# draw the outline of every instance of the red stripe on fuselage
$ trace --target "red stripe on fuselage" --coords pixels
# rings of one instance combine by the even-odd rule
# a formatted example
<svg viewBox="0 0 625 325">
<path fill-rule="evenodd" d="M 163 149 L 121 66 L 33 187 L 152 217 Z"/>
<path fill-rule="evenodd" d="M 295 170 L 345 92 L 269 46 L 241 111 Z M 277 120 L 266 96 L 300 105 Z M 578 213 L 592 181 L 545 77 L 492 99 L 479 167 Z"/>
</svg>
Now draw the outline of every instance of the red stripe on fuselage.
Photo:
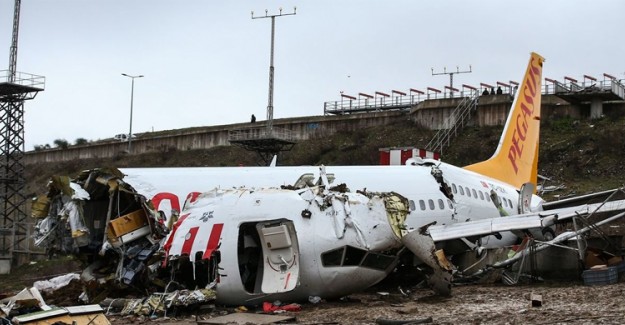
<svg viewBox="0 0 625 325">
<path fill-rule="evenodd" d="M 210 259 L 212 253 L 217 249 L 219 242 L 219 241 L 223 227 L 223 224 L 214 224 L 211 231 L 210 237 L 203 255 L 202 259 Z"/>
<path fill-rule="evenodd" d="M 181 255 L 191 255 L 191 251 L 198 231 L 199 229 L 199 225 L 198 227 L 194 227 L 189 229 L 189 231 L 185 237 L 185 240 L 182 248 Z"/>
</svg>

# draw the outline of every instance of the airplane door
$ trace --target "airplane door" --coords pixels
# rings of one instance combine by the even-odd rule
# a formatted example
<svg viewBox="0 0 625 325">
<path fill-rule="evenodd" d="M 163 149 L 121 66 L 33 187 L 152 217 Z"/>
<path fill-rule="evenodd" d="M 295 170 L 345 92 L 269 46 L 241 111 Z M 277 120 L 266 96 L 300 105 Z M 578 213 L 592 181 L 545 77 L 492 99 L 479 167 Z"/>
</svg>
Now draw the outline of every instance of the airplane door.
<svg viewBox="0 0 625 325">
<path fill-rule="evenodd" d="M 530 208 L 531 204 L 532 195 L 534 192 L 534 188 L 535 188 L 534 184 L 530 183 L 527 183 L 523 184 L 520 190 L 519 203 L 518 201 L 519 213 L 522 214 L 531 212 Z"/>
<path fill-rule="evenodd" d="M 261 243 L 263 258 L 261 291 L 268 294 L 273 293 L 278 293 L 291 291 L 299 285 L 299 249 L 296 231 L 292 221 L 282 220 L 262 223 L 258 223 L 256 226 Z"/>
</svg>

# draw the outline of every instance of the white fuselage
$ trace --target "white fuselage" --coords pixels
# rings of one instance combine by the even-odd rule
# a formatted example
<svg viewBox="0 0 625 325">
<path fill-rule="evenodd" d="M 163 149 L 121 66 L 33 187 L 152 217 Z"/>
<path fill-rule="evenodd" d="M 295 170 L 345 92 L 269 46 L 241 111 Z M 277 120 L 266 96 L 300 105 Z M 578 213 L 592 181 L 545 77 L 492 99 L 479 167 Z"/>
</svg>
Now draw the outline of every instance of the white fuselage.
<svg viewBox="0 0 625 325">
<path fill-rule="evenodd" d="M 167 196 L 155 207 L 168 214 L 172 206 L 182 206 L 186 198 L 215 189 L 226 190 L 241 189 L 247 199 L 254 197 L 263 202 L 262 207 L 240 201 L 233 205 L 212 202 L 214 211 L 223 210 L 221 214 L 216 212 L 212 223 L 223 220 L 223 229 L 220 240 L 221 261 L 219 265 L 221 277 L 218 290 L 219 302 L 227 304 L 254 304 L 264 299 L 289 299 L 298 300 L 317 295 L 324 297 L 340 296 L 368 287 L 383 279 L 391 270 L 378 270 L 360 266 L 335 267 L 322 265 L 320 261 L 322 253 L 335 248 L 349 246 L 360 247 L 353 233 L 340 239 L 335 236 L 331 226 L 333 221 L 317 216 L 305 221 L 300 216 L 302 209 L 311 204 L 289 194 L 268 192 L 268 188 L 286 185 L 309 186 L 319 182 L 321 172 L 319 167 L 313 166 L 297 167 L 176 168 L 152 168 L 120 169 L 126 175 L 123 180 L 148 199 Z M 517 215 L 519 194 L 515 188 L 496 180 L 448 164 L 428 160 L 426 164 L 410 166 L 352 166 L 326 167 L 326 173 L 332 185 L 345 184 L 354 195 L 357 190 L 369 192 L 395 192 L 409 200 L 410 212 L 405 221 L 407 227 L 412 230 L 435 221 L 439 226 L 487 218 L 499 218 L 502 214 Z M 259 289 L 244 288 L 242 277 L 239 273 L 240 260 L 237 256 L 237 239 L 242 223 L 259 223 L 282 218 L 290 220 L 297 234 L 299 263 L 298 287 L 290 291 L 271 294 Z M 511 244 L 517 238 L 509 232 L 502 237 L 489 236 L 482 239 L 482 246 L 492 247 Z M 383 227 L 368 227 L 370 238 L 378 238 L 389 231 L 386 223 Z M 441 189 L 441 181 L 433 176 L 433 167 L 438 169 L 449 189 L 446 196 Z M 187 206 L 183 213 L 204 214 L 208 211 Z M 496 193 L 502 203 L 500 211 L 491 200 L 491 192 Z M 397 244 L 397 240 L 386 237 L 383 245 Z M 198 223 L 187 222 L 188 227 Z"/>
<path fill-rule="evenodd" d="M 516 189 L 507 184 L 446 163 L 432 161 L 438 165 L 444 179 L 452 191 L 453 201 L 449 200 L 440 189 L 440 185 L 431 174 L 432 166 L 421 165 L 413 166 L 333 166 L 325 167 L 333 186 L 344 182 L 351 191 L 362 190 L 381 192 L 395 191 L 412 201 L 414 205 L 413 215 L 410 219 L 408 226 L 414 228 L 436 221 L 439 225 L 465 221 L 499 217 L 500 212 L 489 198 L 492 189 L 500 197 L 503 209 L 510 215 L 517 214 L 519 194 Z M 319 179 L 320 171 L 318 166 L 300 166 L 296 167 L 230 167 L 208 168 L 128 168 L 120 169 L 125 175 L 124 180 L 149 200 L 160 193 L 169 192 L 177 202 L 173 203 L 164 199 L 157 208 L 169 215 L 172 204 L 182 207 L 188 195 L 194 192 L 204 192 L 215 188 L 228 189 L 245 187 L 250 188 L 277 187 L 285 185 L 294 185 L 302 175 L 310 175 L 313 183 Z M 532 200 L 532 204 L 536 204 L 537 200 Z"/>
</svg>

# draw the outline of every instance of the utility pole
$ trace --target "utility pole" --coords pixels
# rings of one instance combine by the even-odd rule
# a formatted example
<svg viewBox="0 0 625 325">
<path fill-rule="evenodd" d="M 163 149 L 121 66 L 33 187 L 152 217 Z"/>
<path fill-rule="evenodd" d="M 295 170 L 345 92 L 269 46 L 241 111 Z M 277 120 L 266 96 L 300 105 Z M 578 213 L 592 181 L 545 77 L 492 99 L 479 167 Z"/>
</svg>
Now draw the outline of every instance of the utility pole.
<svg viewBox="0 0 625 325">
<path fill-rule="evenodd" d="M 460 71 L 458 65 L 456 71 L 452 71 L 448 72 L 447 71 L 445 66 L 442 72 L 435 73 L 433 68 L 431 69 L 432 71 L 432 75 L 445 75 L 445 74 L 449 75 L 450 79 L 450 83 L 449 85 L 450 91 L 454 89 L 453 84 L 453 78 L 454 74 L 468 73 L 472 73 L 472 68 L 470 64 L 469 66 L 469 70 Z"/>
<path fill-rule="evenodd" d="M 269 91 L 267 111 L 267 130 L 270 131 L 273 127 L 273 97 L 274 75 L 274 50 L 275 28 L 275 18 L 283 16 L 294 15 L 296 14 L 296 7 L 294 7 L 292 13 L 282 13 L 282 8 L 279 8 L 279 14 L 269 15 L 267 8 L 265 11 L 265 16 L 254 16 L 253 10 L 251 13 L 252 19 L 271 18 L 271 42 L 270 59 L 269 82 Z"/>
</svg>

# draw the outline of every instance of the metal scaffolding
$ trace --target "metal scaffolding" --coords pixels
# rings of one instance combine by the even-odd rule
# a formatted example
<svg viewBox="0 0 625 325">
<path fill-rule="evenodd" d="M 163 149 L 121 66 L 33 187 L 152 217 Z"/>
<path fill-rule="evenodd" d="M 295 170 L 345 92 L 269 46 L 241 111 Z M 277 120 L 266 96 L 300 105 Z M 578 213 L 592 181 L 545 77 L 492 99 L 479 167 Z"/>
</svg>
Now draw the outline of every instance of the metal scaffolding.
<svg viewBox="0 0 625 325">
<path fill-rule="evenodd" d="M 27 242 L 29 230 L 25 209 L 26 196 L 23 192 L 25 182 L 24 173 L 24 166 L 22 160 L 24 153 L 24 101 L 33 99 L 39 91 L 44 91 L 45 77 L 22 73 L 12 73 L 8 70 L 0 71 L 0 78 L 7 81 L 0 81 L 0 201 L 2 205 L 0 225 L 0 260 L 8 260 L 13 261 L 14 253 L 29 253 L 29 246 Z"/>
</svg>

